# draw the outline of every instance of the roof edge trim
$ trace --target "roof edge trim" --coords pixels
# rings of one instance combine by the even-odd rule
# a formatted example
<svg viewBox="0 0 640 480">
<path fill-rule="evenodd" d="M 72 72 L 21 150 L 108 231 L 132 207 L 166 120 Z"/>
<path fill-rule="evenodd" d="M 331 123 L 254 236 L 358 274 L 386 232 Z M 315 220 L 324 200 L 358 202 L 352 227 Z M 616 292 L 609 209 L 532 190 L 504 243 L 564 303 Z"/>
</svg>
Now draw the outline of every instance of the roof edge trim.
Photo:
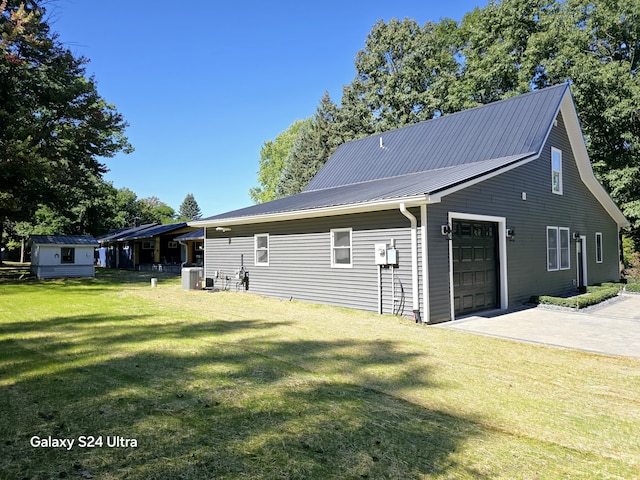
<svg viewBox="0 0 640 480">
<path fill-rule="evenodd" d="M 351 204 L 327 207 L 305 209 L 257 215 L 252 215 L 213 220 L 205 220 L 188 222 L 188 225 L 194 227 L 209 227 L 276 222 L 290 220 L 314 218 L 385 210 L 396 209 L 402 203 L 409 207 L 414 207 L 424 205 L 428 203 L 436 203 L 438 200 L 429 201 L 426 195 L 415 195 L 417 196 L 403 197 Z"/>
</svg>

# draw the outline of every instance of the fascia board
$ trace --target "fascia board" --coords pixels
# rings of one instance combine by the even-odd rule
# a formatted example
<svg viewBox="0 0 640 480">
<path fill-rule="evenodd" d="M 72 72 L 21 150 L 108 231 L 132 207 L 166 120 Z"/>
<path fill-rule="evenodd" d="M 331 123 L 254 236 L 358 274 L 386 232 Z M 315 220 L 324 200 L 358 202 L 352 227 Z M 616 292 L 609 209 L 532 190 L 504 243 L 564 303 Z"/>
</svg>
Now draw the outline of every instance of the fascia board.
<svg viewBox="0 0 640 480">
<path fill-rule="evenodd" d="M 306 209 L 250 216 L 234 217 L 223 219 L 203 220 L 188 222 L 188 225 L 194 227 L 211 227 L 261 223 L 285 221 L 290 220 L 315 218 L 387 210 L 399 208 L 399 203 L 404 203 L 408 207 L 414 207 L 435 202 L 429 202 L 424 194 L 415 196 L 390 199 L 384 200 L 337 206 Z"/>
<path fill-rule="evenodd" d="M 560 110 L 562 114 L 569 139 L 576 162 L 580 177 L 583 182 L 608 213 L 620 227 L 625 227 L 630 225 L 629 221 L 625 217 L 608 193 L 594 175 L 577 114 L 570 92 L 568 90 L 563 99 Z"/>
</svg>

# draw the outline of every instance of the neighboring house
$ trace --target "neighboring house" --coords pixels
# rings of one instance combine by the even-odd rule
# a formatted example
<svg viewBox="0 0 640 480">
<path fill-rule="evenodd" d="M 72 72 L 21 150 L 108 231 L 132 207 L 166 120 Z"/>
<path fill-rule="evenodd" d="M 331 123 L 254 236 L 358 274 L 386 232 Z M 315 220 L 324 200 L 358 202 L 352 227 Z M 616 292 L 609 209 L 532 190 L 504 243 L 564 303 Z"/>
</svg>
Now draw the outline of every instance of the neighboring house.
<svg viewBox="0 0 640 480">
<path fill-rule="evenodd" d="M 189 232 L 174 238 L 175 241 L 184 246 L 184 249 L 182 257 L 184 261 L 183 264 L 195 266 L 204 266 L 204 228 L 199 228 L 199 229 Z"/>
<path fill-rule="evenodd" d="M 628 222 L 594 176 L 568 85 L 559 85 L 405 127 L 341 145 L 302 193 L 188 223 L 205 229 L 205 278 L 214 278 L 217 271 L 236 271 L 242 262 L 249 273 L 251 291 L 275 297 L 299 299 L 387 313 L 412 314 L 418 319 L 433 324 L 485 309 L 505 309 L 527 302 L 532 295 L 561 294 L 592 283 L 619 280 L 619 229 Z"/>
<path fill-rule="evenodd" d="M 95 276 L 94 263 L 94 251 L 98 244 L 95 238 L 88 236 L 65 236 L 43 235 L 32 235 L 30 240 L 31 246 L 31 272 L 39 278 L 84 277 L 91 277 Z"/>
<path fill-rule="evenodd" d="M 134 269 L 134 250 L 131 242 L 125 239 L 131 235 L 135 234 L 136 232 L 149 229 L 157 224 L 145 224 L 118 229 L 96 238 L 101 247 L 98 250 L 99 265 L 103 267 L 118 269 Z"/>
<path fill-rule="evenodd" d="M 107 248 L 106 259 L 106 265 L 113 268 L 171 272 L 179 273 L 183 262 L 182 258 L 181 245 L 175 240 L 176 236 L 193 230 L 185 222 L 171 224 L 159 225 L 153 224 L 114 231 L 98 238 L 103 250 Z"/>
</svg>

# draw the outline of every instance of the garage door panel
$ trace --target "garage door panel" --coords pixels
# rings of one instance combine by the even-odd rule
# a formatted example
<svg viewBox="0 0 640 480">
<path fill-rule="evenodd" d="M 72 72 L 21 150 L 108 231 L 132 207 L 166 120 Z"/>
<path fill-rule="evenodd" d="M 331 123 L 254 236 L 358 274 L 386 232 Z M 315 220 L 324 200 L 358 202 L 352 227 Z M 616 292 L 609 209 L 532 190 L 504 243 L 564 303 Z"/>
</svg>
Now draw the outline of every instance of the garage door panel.
<svg viewBox="0 0 640 480">
<path fill-rule="evenodd" d="M 469 313 L 485 309 L 496 308 L 498 304 L 498 271 L 496 259 L 497 241 L 497 227 L 495 223 L 484 222 L 454 221 L 452 226 L 453 233 L 452 237 L 454 290 L 454 308 L 456 315 Z"/>
</svg>

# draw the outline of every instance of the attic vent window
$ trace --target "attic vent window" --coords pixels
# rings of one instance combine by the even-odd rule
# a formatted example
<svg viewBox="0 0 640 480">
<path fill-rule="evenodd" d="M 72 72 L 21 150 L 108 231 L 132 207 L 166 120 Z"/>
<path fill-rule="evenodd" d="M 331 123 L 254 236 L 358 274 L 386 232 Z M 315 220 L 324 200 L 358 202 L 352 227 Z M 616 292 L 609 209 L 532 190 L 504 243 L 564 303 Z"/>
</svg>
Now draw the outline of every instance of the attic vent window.
<svg viewBox="0 0 640 480">
<path fill-rule="evenodd" d="M 562 195 L 563 191 L 562 178 L 562 151 L 553 147 L 552 146 L 551 153 L 552 187 L 552 192 L 555 194 Z"/>
</svg>

